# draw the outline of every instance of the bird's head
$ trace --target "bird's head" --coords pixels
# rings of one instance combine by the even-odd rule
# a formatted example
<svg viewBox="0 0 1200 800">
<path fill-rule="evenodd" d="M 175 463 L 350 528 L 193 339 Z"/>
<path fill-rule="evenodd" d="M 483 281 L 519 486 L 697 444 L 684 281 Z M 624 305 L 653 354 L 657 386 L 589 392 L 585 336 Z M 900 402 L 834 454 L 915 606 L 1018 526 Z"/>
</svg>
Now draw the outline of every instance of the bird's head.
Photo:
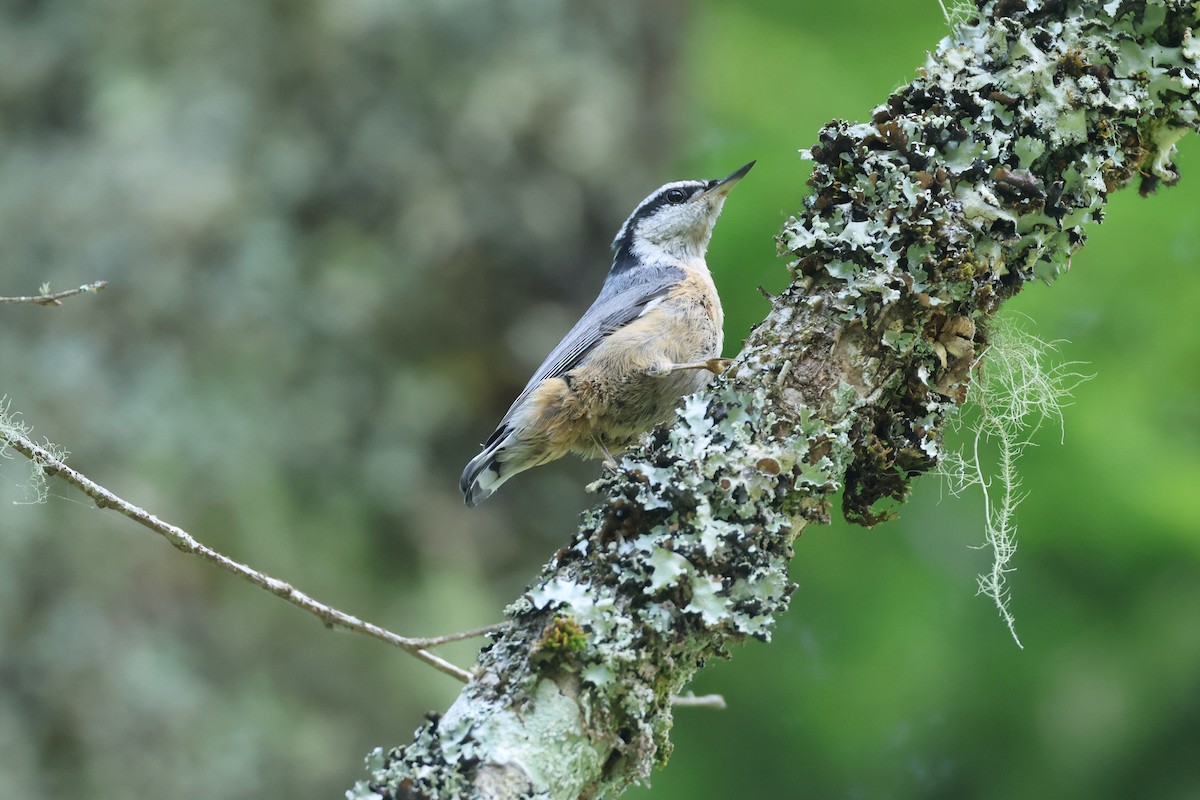
<svg viewBox="0 0 1200 800">
<path fill-rule="evenodd" d="M 729 191 L 755 165 L 753 161 L 721 180 L 688 180 L 669 183 L 659 188 L 640 203 L 622 226 L 613 242 L 615 254 L 613 270 L 632 267 L 638 264 L 659 264 L 703 258 L 715 224 Z"/>
</svg>

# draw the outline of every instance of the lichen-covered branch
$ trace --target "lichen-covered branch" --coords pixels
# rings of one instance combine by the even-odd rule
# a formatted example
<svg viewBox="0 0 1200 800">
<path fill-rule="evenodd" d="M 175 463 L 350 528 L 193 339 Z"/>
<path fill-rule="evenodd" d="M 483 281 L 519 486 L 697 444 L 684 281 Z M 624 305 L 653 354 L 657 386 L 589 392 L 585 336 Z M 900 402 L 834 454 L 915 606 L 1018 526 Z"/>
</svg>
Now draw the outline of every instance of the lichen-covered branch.
<svg viewBox="0 0 1200 800">
<path fill-rule="evenodd" d="M 796 279 L 750 336 L 734 368 L 707 392 L 685 399 L 674 427 L 655 432 L 594 487 L 600 498 L 575 535 L 508 611 L 514 624 L 482 653 L 477 676 L 444 715 L 420 727 L 413 743 L 370 757 L 370 776 L 350 794 L 396 798 L 596 798 L 616 796 L 670 755 L 671 700 L 703 664 L 747 636 L 766 640 L 791 591 L 786 570 L 794 539 L 807 523 L 828 519 L 830 493 L 844 487 L 843 513 L 869 525 L 888 517 L 884 504 L 904 500 L 912 477 L 936 464 L 947 416 L 965 396 L 994 312 L 1030 279 L 1054 280 L 1085 241 L 1084 225 L 1101 219 L 1107 194 L 1137 179 L 1144 193 L 1178 179 L 1171 158 L 1177 139 L 1198 125 L 1198 3 L 1142 0 L 985 0 L 933 53 L 918 78 L 877 107 L 868 123 L 831 122 L 810 150 L 812 193 L 779 238 Z"/>
</svg>

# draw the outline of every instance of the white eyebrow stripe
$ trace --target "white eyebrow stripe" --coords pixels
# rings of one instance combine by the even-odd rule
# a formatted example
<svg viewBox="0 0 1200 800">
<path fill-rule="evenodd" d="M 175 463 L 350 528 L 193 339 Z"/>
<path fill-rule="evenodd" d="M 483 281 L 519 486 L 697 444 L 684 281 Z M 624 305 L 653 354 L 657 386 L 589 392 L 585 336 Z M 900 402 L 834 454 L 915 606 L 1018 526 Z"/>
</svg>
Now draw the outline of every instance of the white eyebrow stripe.
<svg viewBox="0 0 1200 800">
<path fill-rule="evenodd" d="M 667 191 L 674 188 L 699 189 L 708 187 L 706 181 L 695 179 L 689 179 L 670 182 L 661 186 L 641 201 L 621 226 L 612 243 L 614 248 L 628 235 L 630 225 L 639 218 L 646 207 L 656 201 Z"/>
</svg>

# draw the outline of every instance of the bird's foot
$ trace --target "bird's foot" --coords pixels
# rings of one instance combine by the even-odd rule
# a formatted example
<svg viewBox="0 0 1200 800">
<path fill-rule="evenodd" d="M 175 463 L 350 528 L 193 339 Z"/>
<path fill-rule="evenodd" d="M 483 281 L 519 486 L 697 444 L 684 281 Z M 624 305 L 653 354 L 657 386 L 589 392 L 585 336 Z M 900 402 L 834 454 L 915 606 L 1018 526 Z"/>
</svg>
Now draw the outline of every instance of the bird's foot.
<svg viewBox="0 0 1200 800">
<path fill-rule="evenodd" d="M 597 448 L 600 450 L 604 457 L 602 461 L 602 467 L 613 473 L 617 472 L 617 463 L 615 458 L 600 438 L 594 438 L 593 441 Z"/>
<path fill-rule="evenodd" d="M 713 358 L 706 361 L 703 367 L 716 375 L 721 375 L 733 361 L 733 359 L 727 358 Z"/>
<path fill-rule="evenodd" d="M 650 377 L 663 377 L 674 371 L 679 366 L 670 363 L 662 362 L 652 364 L 645 368 L 645 374 Z"/>
<path fill-rule="evenodd" d="M 690 364 L 674 364 L 648 368 L 647 373 L 653 376 L 663 376 L 678 371 L 700 369 L 709 371 L 715 375 L 721 375 L 732 362 L 732 359 L 724 358 L 712 358 L 704 361 Z"/>
</svg>

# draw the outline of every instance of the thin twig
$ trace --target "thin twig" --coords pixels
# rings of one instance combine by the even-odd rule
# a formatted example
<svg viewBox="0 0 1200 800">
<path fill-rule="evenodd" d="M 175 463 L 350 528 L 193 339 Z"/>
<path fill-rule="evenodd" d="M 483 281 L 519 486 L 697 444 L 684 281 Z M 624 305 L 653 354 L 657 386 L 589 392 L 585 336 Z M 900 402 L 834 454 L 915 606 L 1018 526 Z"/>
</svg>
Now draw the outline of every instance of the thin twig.
<svg viewBox="0 0 1200 800">
<path fill-rule="evenodd" d="M 0 296 L 0 303 L 16 303 L 33 304 L 45 306 L 56 306 L 61 305 L 61 300 L 73 296 L 86 293 L 94 294 L 107 287 L 107 281 L 101 280 L 82 285 L 76 288 L 53 293 L 45 293 L 44 288 L 42 294 L 31 296 Z"/>
<path fill-rule="evenodd" d="M 673 707 L 699 707 L 723 710 L 727 707 L 726 701 L 722 695 L 716 694 L 697 696 L 689 693 L 688 695 L 675 695 L 671 697 L 671 703 Z"/>
<path fill-rule="evenodd" d="M 428 651 L 429 647 L 491 633 L 504 627 L 504 623 L 461 633 L 426 639 L 404 637 L 319 602 L 287 583 L 260 572 L 202 544 L 182 529 L 163 520 L 118 496 L 67 465 L 47 449 L 15 431 L 0 431 L 0 438 L 15 450 L 37 464 L 48 474 L 56 475 L 92 498 L 98 507 L 113 509 L 162 536 L 175 548 L 203 559 L 311 613 L 330 627 L 346 629 L 371 636 L 401 649 L 442 672 L 466 683 L 473 677 L 471 673 Z"/>
<path fill-rule="evenodd" d="M 430 648 L 453 642 L 485 636 L 502 631 L 510 625 L 507 621 L 461 632 L 435 637 L 409 639 L 422 648 Z"/>
</svg>

